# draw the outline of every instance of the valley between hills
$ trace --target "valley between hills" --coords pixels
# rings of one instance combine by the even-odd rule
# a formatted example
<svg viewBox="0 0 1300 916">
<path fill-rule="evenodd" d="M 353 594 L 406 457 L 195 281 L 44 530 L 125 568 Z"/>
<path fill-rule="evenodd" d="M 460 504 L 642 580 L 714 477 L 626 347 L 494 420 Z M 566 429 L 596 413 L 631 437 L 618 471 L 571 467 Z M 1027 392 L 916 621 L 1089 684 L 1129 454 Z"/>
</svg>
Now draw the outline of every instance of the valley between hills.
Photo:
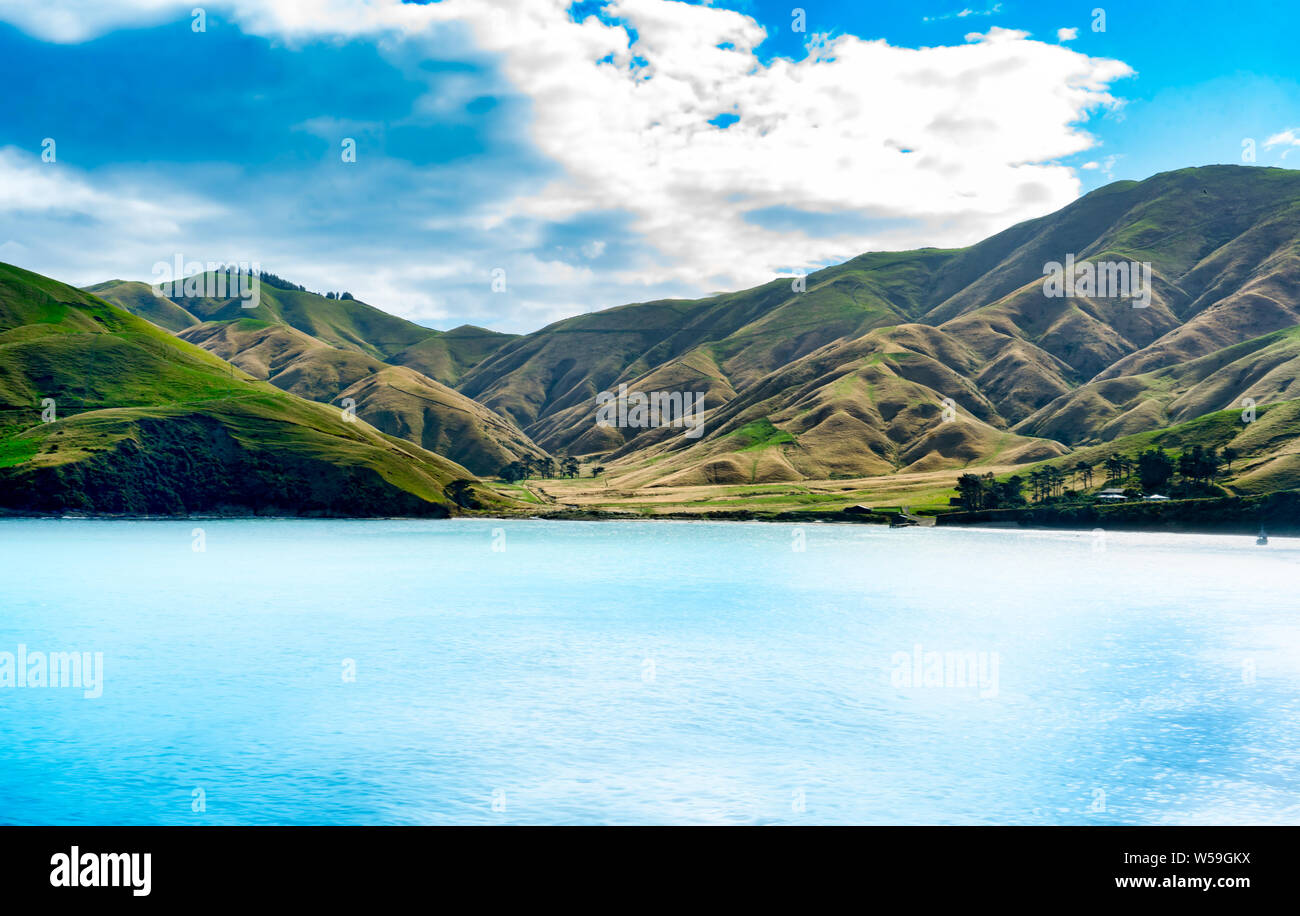
<svg viewBox="0 0 1300 916">
<path fill-rule="evenodd" d="M 460 514 L 884 519 L 904 508 L 957 520 L 1152 526 L 1196 514 L 1192 527 L 1294 525 L 1291 495 L 1300 489 L 1300 171 L 1211 165 L 1108 185 L 1047 216 L 1020 224 L 968 248 L 868 253 L 806 276 L 696 300 L 662 300 L 590 311 L 520 336 L 470 326 L 434 331 L 342 294 L 321 295 L 266 274 L 256 309 L 231 298 L 165 295 L 141 282 L 111 280 L 80 290 L 14 266 L 0 265 L 0 510 L 22 514 L 440 516 Z M 597 395 L 624 386 L 632 392 L 703 393 L 703 433 L 695 439 L 672 427 L 629 428 L 597 422 Z M 1150 263 L 1150 305 L 1111 296 L 1044 296 L 1044 267 L 1069 255 L 1081 262 Z M 1141 499 L 1155 489 L 1172 498 L 1162 507 Z M 1103 489 L 1126 504 L 1100 506 Z"/>
</svg>

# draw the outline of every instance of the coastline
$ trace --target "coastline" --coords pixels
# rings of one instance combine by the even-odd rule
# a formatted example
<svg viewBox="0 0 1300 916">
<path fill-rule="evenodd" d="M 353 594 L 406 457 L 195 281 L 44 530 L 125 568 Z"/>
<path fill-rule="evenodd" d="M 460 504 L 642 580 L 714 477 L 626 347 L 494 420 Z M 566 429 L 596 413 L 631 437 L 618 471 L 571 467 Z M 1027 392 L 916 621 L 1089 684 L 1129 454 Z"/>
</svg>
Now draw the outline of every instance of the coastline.
<svg viewBox="0 0 1300 916">
<path fill-rule="evenodd" d="M 1002 524 L 1046 529 L 1140 531 L 1215 534 L 1256 534 L 1262 527 L 1268 534 L 1300 536 L 1300 491 L 1286 490 L 1255 496 L 1212 497 L 1161 502 L 1139 501 L 1115 504 L 1066 504 L 942 514 L 936 522 L 941 526 Z"/>
<path fill-rule="evenodd" d="M 1118 504 L 1060 504 L 967 512 L 959 511 L 935 513 L 936 527 L 970 527 L 1007 529 L 1090 531 L 1096 529 L 1136 532 L 1255 535 L 1262 526 L 1272 536 L 1300 536 L 1300 491 L 1291 490 L 1250 497 L 1226 497 Z M 719 511 L 642 513 L 612 512 L 591 508 L 561 508 L 517 513 L 459 512 L 442 518 L 453 519 L 581 521 L 676 521 L 856 524 L 861 525 L 888 525 L 897 517 L 895 513 L 857 510 L 817 510 L 765 512 L 742 508 Z M 36 519 L 199 521 L 208 520 L 431 520 L 431 516 L 391 515 L 346 515 L 322 513 L 246 512 L 177 514 L 172 515 L 100 513 L 79 511 L 24 512 L 0 509 L 0 519 L 13 518 Z"/>
</svg>

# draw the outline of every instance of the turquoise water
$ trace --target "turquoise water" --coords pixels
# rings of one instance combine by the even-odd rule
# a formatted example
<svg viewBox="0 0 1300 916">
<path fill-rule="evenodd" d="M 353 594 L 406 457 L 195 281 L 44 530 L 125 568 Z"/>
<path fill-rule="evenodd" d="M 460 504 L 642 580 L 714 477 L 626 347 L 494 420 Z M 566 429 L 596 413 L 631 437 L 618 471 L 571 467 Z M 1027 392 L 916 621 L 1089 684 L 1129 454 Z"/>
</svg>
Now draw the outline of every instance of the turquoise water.
<svg viewBox="0 0 1300 916">
<path fill-rule="evenodd" d="M 0 520 L 0 652 L 102 652 L 102 696 L 71 687 L 0 687 L 0 823 L 246 823 L 1297 823 L 1300 815 L 1300 540 L 1144 534 L 892 529 L 863 526 L 661 522 Z"/>
</svg>

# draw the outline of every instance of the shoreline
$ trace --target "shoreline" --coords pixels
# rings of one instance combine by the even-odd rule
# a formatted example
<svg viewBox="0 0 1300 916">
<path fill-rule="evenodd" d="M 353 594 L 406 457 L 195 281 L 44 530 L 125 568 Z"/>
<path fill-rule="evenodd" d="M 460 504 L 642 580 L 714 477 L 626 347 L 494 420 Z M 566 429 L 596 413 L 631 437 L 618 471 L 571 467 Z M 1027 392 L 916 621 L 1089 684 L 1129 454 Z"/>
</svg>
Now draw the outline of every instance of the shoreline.
<svg viewBox="0 0 1300 916">
<path fill-rule="evenodd" d="M 936 527 L 999 530 L 1092 531 L 1097 529 L 1141 533 L 1174 533 L 1255 536 L 1262 526 L 1270 536 L 1300 537 L 1300 491 L 1281 491 L 1256 497 L 1233 497 L 1112 505 L 1078 504 L 1036 506 L 968 512 L 935 513 Z M 593 509 L 559 509 L 547 512 L 499 514 L 467 512 L 443 518 L 405 515 L 373 515 L 293 514 L 242 512 L 163 515 L 80 512 L 20 512 L 0 509 L 0 519 L 148 521 L 300 520 L 305 521 L 448 521 L 458 519 L 493 521 L 754 522 L 784 524 L 831 524 L 889 526 L 895 513 L 834 510 L 770 512 L 738 509 L 709 512 L 616 513 Z"/>
</svg>

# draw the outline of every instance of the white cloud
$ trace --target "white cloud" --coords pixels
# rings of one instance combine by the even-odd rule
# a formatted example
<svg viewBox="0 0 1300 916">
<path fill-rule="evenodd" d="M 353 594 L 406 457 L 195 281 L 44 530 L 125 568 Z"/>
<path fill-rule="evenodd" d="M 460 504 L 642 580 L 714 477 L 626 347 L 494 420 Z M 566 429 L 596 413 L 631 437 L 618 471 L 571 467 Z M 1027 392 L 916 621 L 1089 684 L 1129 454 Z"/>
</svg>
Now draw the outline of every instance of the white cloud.
<svg viewBox="0 0 1300 916">
<path fill-rule="evenodd" d="M 467 30 L 478 51 L 494 55 L 508 81 L 531 101 L 530 139 L 539 152 L 562 168 L 562 176 L 490 214 L 466 214 L 476 230 L 524 218 L 546 222 L 599 212 L 625 212 L 645 254 L 644 264 L 598 275 L 585 265 L 560 278 L 555 267 L 531 268 L 538 281 L 591 289 L 670 284 L 685 294 L 757 284 L 783 269 L 813 267 L 871 249 L 967 244 L 1018 221 L 1051 211 L 1078 197 L 1080 181 L 1060 160 L 1096 145 L 1082 126 L 1093 110 L 1118 106 L 1110 85 L 1133 72 L 1126 64 L 1034 40 L 1026 32 L 1001 28 L 970 34 L 965 45 L 912 49 L 848 35 L 812 38 L 806 59 L 761 62 L 753 51 L 766 35 L 760 24 L 739 12 L 664 0 L 615 0 L 608 10 L 635 29 L 639 38 L 629 50 L 626 29 L 591 17 L 575 23 L 567 15 L 570 0 L 449 0 L 429 5 L 363 0 L 236 0 L 204 6 L 234 18 L 245 31 L 287 39 L 334 35 L 371 38 L 383 46 L 386 33 L 416 34 L 450 23 Z M 88 0 L 53 0 L 37 9 L 24 2 L 0 0 L 0 15 L 49 40 L 78 41 L 118 25 L 155 21 L 167 10 L 185 16 L 190 5 L 141 0 L 104 5 Z M 775 211 L 869 216 L 877 228 L 795 232 L 762 224 L 761 213 Z M 415 290 L 419 279 L 395 264 L 382 281 L 388 305 L 430 314 L 442 307 L 436 295 Z M 740 119 L 723 131 L 707 122 L 725 111 Z M 574 294 L 586 308 L 617 304 Z M 171 206 L 147 217 L 163 219 L 177 211 Z"/>
<path fill-rule="evenodd" d="M 86 283 L 119 276 L 134 269 L 143 280 L 157 260 L 171 257 L 187 223 L 199 221 L 221 222 L 231 215 L 226 205 L 178 188 L 161 189 L 150 181 L 123 174 L 109 181 L 92 181 L 83 173 L 60 162 L 45 163 L 35 154 L 10 147 L 0 148 L 0 236 L 11 235 L 27 255 L 37 251 L 41 262 L 29 266 L 36 270 L 75 263 L 82 272 L 76 279 Z M 249 257 L 227 248 L 218 257 L 237 260 Z"/>
<path fill-rule="evenodd" d="M 759 64 L 752 51 L 765 34 L 755 21 L 732 11 L 652 0 L 619 0 L 612 10 L 636 28 L 640 38 L 629 52 L 621 29 L 596 22 L 569 23 L 556 6 L 532 2 L 506 30 L 492 17 L 476 21 L 468 4 L 445 0 L 446 12 L 470 17 L 478 42 L 503 56 L 506 73 L 534 104 L 533 140 L 546 155 L 563 164 L 568 176 L 516 204 L 518 211 L 554 218 L 616 206 L 635 214 L 634 227 L 661 257 L 641 275 L 656 282 L 672 280 L 712 289 L 762 282 L 780 267 L 810 266 L 870 248 L 968 243 L 1019 220 L 1053 210 L 1078 196 L 1079 182 L 1071 170 L 1052 161 L 1088 148 L 1094 141 L 1077 126 L 1093 108 L 1116 104 L 1107 87 L 1132 71 L 1122 62 L 1098 59 L 1029 39 L 1025 32 L 994 28 L 967 46 L 907 49 L 845 35 L 825 42 L 803 61 Z M 820 213 L 887 213 L 908 229 L 813 239 L 763 228 L 746 219 L 748 212 L 776 207 Z M 720 112 L 736 112 L 741 120 L 722 131 L 706 123 Z M 641 70 L 628 68 L 632 52 L 648 62 Z M 612 52 L 614 63 L 595 63 Z"/>
<path fill-rule="evenodd" d="M 956 18 L 967 18 L 973 16 L 991 16 L 1001 12 L 1002 3 L 995 3 L 982 10 L 975 10 L 968 7 L 960 10 L 934 16 L 924 16 L 922 21 L 929 22 L 941 21 Z"/>
<path fill-rule="evenodd" d="M 1057 38 L 1058 42 L 1064 42 L 1074 40 L 1078 37 L 1078 28 L 1059 28 L 1057 31 Z"/>
<path fill-rule="evenodd" d="M 1300 128 L 1289 128 L 1267 138 L 1263 144 L 1266 149 L 1281 145 L 1288 147 L 1283 152 L 1280 158 L 1285 159 L 1294 147 L 1300 146 Z"/>
<path fill-rule="evenodd" d="M 388 30 L 404 31 L 419 30 L 437 18 L 424 5 L 402 3 L 398 0 L 206 0 L 52 0 L 34 4 L 28 0 L 0 0 L 0 20 L 10 22 L 44 40 L 65 43 L 80 43 L 117 28 L 148 25 L 190 17 L 192 10 L 203 8 L 207 16 L 226 15 L 254 33 L 296 37 L 331 34 L 360 34 Z"/>
<path fill-rule="evenodd" d="M 0 0 L 0 19 L 14 24 L 31 34 L 48 41 L 67 43 L 81 42 L 122 25 L 136 25 L 162 20 L 174 15 L 183 5 L 173 0 L 128 0 L 118 3 L 105 3 L 98 0 L 55 0 L 47 3 L 35 4 L 18 0 Z"/>
</svg>

